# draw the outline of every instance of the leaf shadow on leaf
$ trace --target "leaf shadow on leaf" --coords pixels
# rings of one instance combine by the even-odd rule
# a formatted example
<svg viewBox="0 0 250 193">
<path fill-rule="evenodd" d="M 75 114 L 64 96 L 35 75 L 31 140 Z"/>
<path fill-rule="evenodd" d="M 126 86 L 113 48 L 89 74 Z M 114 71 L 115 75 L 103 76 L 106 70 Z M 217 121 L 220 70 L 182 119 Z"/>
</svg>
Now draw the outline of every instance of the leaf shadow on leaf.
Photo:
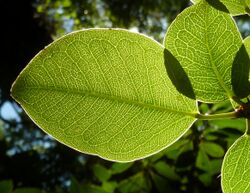
<svg viewBox="0 0 250 193">
<path fill-rule="evenodd" d="M 250 67 L 250 61 L 249 56 L 245 47 L 243 43 L 237 54 L 234 60 L 232 68 L 231 77 L 231 81 L 234 93 L 239 97 L 242 98 L 247 97 L 250 93 L 249 71 Z"/>
<path fill-rule="evenodd" d="M 177 59 L 173 56 L 171 52 L 170 52 L 166 49 L 164 49 L 164 62 L 166 69 L 168 75 L 173 84 L 179 92 L 188 97 L 192 99 L 196 99 L 194 91 L 190 81 L 186 73 L 182 67 Z"/>
<path fill-rule="evenodd" d="M 206 0 L 207 3 L 216 9 L 227 13 L 230 13 L 226 6 L 221 2 L 218 0 Z"/>
</svg>

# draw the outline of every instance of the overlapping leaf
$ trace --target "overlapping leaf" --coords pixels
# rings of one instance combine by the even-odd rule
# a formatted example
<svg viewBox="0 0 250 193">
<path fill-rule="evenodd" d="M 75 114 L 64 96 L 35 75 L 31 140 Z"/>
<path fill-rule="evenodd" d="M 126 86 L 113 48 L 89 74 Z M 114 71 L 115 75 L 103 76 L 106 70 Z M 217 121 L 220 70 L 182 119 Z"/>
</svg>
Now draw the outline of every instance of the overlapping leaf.
<svg viewBox="0 0 250 193">
<path fill-rule="evenodd" d="M 236 55 L 242 44 L 242 40 L 234 21 L 229 14 L 214 8 L 204 1 L 199 3 L 188 8 L 178 15 L 176 19 L 169 28 L 164 41 L 165 47 L 169 50 L 179 63 L 179 68 L 182 67 L 190 81 L 194 91 L 196 99 L 207 102 L 219 102 L 227 99 L 233 97 L 234 94 L 232 90 L 231 79 L 231 72 L 233 63 Z"/>
<path fill-rule="evenodd" d="M 249 73 L 250 69 L 250 39 L 249 37 L 245 39 L 240 49 L 237 54 L 233 63 L 232 70 L 232 83 L 233 89 L 235 94 L 241 98 L 247 97 L 250 93 Z"/>
<path fill-rule="evenodd" d="M 166 74 L 165 66 L 167 59 L 164 55 L 164 49 L 160 44 L 145 36 L 123 30 L 105 29 L 93 29 L 76 32 L 68 35 L 53 43 L 38 54 L 19 76 L 12 88 L 12 96 L 16 99 L 35 122 L 45 131 L 63 143 L 79 151 L 100 156 L 106 159 L 121 161 L 129 161 L 141 158 L 155 153 L 169 145 L 179 138 L 190 126 L 195 120 L 196 102 L 180 94 L 175 88 Z"/>
<path fill-rule="evenodd" d="M 197 3 L 202 1 L 206 1 L 210 3 L 213 6 L 218 9 L 223 10 L 233 15 L 250 14 L 250 1 L 248 0 L 192 0 L 193 3 Z M 224 5 L 225 7 L 225 8 L 223 7 Z"/>
<path fill-rule="evenodd" d="M 222 167 L 222 184 L 223 192 L 226 193 L 249 193 L 250 191 L 250 142 L 250 138 L 248 135 L 244 135 L 234 143 L 230 149 L 228 151 L 225 156 Z"/>
</svg>

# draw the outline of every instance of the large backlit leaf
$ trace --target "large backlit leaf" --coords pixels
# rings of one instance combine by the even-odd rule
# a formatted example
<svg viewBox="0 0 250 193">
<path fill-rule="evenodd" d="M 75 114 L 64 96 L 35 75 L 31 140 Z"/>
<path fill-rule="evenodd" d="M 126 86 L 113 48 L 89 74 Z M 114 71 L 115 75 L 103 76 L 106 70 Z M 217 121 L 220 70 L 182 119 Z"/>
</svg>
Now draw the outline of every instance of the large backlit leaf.
<svg viewBox="0 0 250 193">
<path fill-rule="evenodd" d="M 164 41 L 165 46 L 179 62 L 181 66 L 186 73 L 193 87 L 196 99 L 197 99 L 207 102 L 217 102 L 225 100 L 233 95 L 231 83 L 231 71 L 233 62 L 236 55 L 242 44 L 242 39 L 231 16 L 210 6 L 207 2 L 201 2 L 188 8 L 178 15 L 176 19 L 169 28 Z"/>
<path fill-rule="evenodd" d="M 226 193 L 249 193 L 250 191 L 250 140 L 250 136 L 248 135 L 244 135 L 236 141 L 228 151 L 225 156 L 222 167 L 222 184 L 223 192 Z"/>
<path fill-rule="evenodd" d="M 213 6 L 217 8 L 220 9 L 221 9 L 222 6 L 218 6 L 218 8 L 217 5 L 221 3 L 222 4 L 224 5 L 229 13 L 233 15 L 248 14 L 250 14 L 250 1 L 248 0 L 205 0 L 208 2 Z M 194 3 L 197 3 L 203 0 L 190 0 Z"/>
<path fill-rule="evenodd" d="M 35 122 L 45 131 L 61 142 L 79 151 L 100 156 L 106 159 L 121 161 L 130 161 L 142 158 L 157 152 L 176 141 L 190 126 L 195 121 L 196 107 L 196 102 L 180 94 L 172 84 L 166 73 L 165 64 L 167 60 L 164 56 L 164 48 L 159 44 L 146 36 L 124 30 L 104 29 L 93 29 L 80 31 L 67 35 L 47 47 L 36 56 L 19 76 L 12 88 L 12 96 L 16 99 Z"/>
</svg>

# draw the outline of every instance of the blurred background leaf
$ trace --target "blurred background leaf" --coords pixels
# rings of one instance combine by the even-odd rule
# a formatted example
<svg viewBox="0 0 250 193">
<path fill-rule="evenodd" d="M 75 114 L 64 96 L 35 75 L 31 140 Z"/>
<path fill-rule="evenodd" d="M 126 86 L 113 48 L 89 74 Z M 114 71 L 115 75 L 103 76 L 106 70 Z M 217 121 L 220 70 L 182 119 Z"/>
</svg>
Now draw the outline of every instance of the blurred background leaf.
<svg viewBox="0 0 250 193">
<path fill-rule="evenodd" d="M 0 181 L 0 192 L 3 193 L 11 193 L 13 188 L 13 184 L 11 180 L 2 180 L 4 181 Z"/>
</svg>

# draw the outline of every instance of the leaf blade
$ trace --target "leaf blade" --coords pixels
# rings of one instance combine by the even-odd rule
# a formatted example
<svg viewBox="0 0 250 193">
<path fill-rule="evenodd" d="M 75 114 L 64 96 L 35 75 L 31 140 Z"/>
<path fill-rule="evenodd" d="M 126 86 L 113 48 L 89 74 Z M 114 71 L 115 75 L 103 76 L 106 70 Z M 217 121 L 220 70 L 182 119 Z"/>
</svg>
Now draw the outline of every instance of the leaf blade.
<svg viewBox="0 0 250 193">
<path fill-rule="evenodd" d="M 249 0 L 218 0 L 214 1 L 210 0 L 211 4 L 218 2 L 219 3 L 223 3 L 226 7 L 230 13 L 231 14 L 235 16 L 236 15 L 249 14 L 250 12 L 250 4 Z M 202 0 L 190 0 L 194 3 L 198 3 Z M 207 1 L 209 0 L 205 0 Z"/>
<path fill-rule="evenodd" d="M 180 63 L 189 78 L 195 92 L 196 99 L 206 102 L 220 102 L 233 97 L 233 93 L 231 83 L 231 70 L 234 59 L 242 43 L 242 39 L 232 18 L 227 14 L 221 11 L 219 11 L 210 6 L 207 2 L 201 2 L 188 8 L 178 15 L 176 19 L 169 28 L 165 37 L 164 45 Z"/>
<path fill-rule="evenodd" d="M 63 143 L 79 151 L 100 156 L 106 159 L 120 161 L 130 161 L 150 155 L 159 151 L 175 141 L 190 127 L 195 120 L 194 116 L 197 112 L 196 102 L 178 93 L 166 75 L 164 64 L 164 48 L 159 44 L 144 36 L 124 30 L 98 29 L 80 31 L 70 34 L 53 43 L 35 57 L 20 75 L 12 88 L 12 96 L 17 100 L 36 123 L 45 131 Z M 172 127 L 177 127 L 173 131 Z"/>
<path fill-rule="evenodd" d="M 226 154 L 222 165 L 222 188 L 224 193 L 246 193 L 250 191 L 250 181 L 248 180 L 250 177 L 250 161 L 249 157 L 250 157 L 249 153 L 250 147 L 250 138 L 249 136 L 245 134 L 236 141 L 230 148 Z"/>
</svg>

